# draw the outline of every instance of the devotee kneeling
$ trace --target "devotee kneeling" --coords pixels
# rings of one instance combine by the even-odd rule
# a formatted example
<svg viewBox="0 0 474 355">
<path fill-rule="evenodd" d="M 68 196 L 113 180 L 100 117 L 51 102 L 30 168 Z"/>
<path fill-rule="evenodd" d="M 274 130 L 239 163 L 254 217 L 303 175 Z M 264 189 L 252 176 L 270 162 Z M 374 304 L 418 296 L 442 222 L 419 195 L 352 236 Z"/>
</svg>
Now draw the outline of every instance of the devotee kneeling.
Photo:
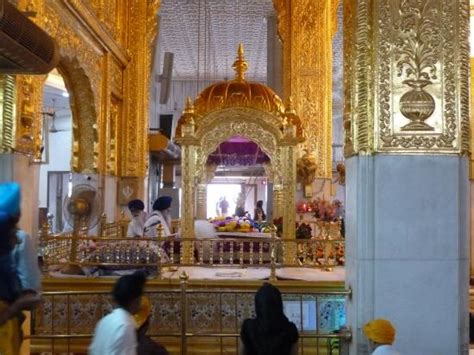
<svg viewBox="0 0 474 355">
<path fill-rule="evenodd" d="M 298 331 L 294 323 L 290 322 L 283 312 L 283 304 L 280 291 L 274 286 L 269 283 L 264 283 L 260 288 L 255 295 L 255 308 L 256 318 L 252 319 L 247 319 L 243 322 L 240 335 L 239 354 L 252 355 L 256 354 L 263 355 L 298 355 Z"/>
<path fill-rule="evenodd" d="M 147 335 L 146 334 L 148 330 L 150 324 L 151 312 L 151 305 L 150 300 L 146 297 L 142 297 L 140 306 L 140 310 L 134 316 L 137 328 L 137 340 L 138 344 L 137 349 L 137 355 L 167 355 L 169 354 L 165 347 L 156 342 Z"/>
<path fill-rule="evenodd" d="M 381 319 L 374 319 L 363 326 L 363 331 L 369 340 L 369 351 L 374 351 L 370 354 L 375 355 L 401 355 L 392 345 L 395 339 L 396 330 L 389 320 Z"/>
<path fill-rule="evenodd" d="M 101 319 L 95 328 L 94 337 L 89 349 L 89 354 L 94 355 L 137 355 L 137 343 L 136 324 L 133 315 L 139 311 L 141 299 L 146 279 L 145 274 L 141 272 L 133 273 L 135 274 L 122 276 L 115 284 L 112 292 L 114 300 L 118 307 L 106 316 Z"/>
</svg>

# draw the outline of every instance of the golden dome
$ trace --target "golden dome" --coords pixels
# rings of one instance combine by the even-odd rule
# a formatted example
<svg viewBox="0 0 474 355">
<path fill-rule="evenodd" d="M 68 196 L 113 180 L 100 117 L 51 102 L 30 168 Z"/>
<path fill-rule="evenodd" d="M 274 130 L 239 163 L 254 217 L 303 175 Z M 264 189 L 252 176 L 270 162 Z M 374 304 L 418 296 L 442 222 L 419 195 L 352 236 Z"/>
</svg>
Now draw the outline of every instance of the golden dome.
<svg viewBox="0 0 474 355">
<path fill-rule="evenodd" d="M 244 57 L 243 45 L 239 44 L 237 57 L 233 65 L 236 75 L 233 80 L 218 82 L 209 86 L 201 92 L 194 102 L 195 115 L 200 116 L 215 110 L 231 107 L 249 107 L 277 114 L 284 112 L 284 107 L 281 99 L 275 93 L 272 89 L 265 85 L 257 82 L 250 82 L 245 79 L 245 73 L 249 67 Z"/>
</svg>

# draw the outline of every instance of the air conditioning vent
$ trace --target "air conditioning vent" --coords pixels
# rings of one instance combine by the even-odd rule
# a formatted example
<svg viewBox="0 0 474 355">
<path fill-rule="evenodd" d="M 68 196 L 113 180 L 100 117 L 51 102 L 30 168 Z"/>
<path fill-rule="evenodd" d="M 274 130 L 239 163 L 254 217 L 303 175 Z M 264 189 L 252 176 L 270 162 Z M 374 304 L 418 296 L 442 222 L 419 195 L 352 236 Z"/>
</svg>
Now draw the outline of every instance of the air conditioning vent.
<svg viewBox="0 0 474 355">
<path fill-rule="evenodd" d="M 11 4 L 2 0 L 0 3 L 0 74 L 45 74 L 57 66 L 59 58 L 56 44 L 52 38 Z"/>
</svg>

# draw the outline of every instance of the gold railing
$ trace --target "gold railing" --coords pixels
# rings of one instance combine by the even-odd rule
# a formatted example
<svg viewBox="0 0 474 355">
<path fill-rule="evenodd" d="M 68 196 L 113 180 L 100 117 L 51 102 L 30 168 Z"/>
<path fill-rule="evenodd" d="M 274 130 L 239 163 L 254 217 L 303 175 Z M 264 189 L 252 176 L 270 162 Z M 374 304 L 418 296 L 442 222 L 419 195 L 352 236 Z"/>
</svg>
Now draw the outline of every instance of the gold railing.
<svg viewBox="0 0 474 355">
<path fill-rule="evenodd" d="M 142 238 L 138 239 L 124 238 L 114 238 L 78 237 L 74 238 L 77 245 L 75 258 L 71 260 L 71 253 L 73 237 L 56 236 L 42 239 L 43 261 L 47 267 L 58 267 L 72 264 L 82 267 L 138 268 L 145 267 L 156 270 L 158 274 L 163 270 L 187 266 L 212 267 L 269 268 L 273 279 L 277 269 L 287 267 L 295 267 L 316 268 L 329 271 L 335 267 L 344 265 L 344 240 L 320 240 L 316 239 L 302 240 L 288 240 L 271 237 L 267 239 L 257 238 L 212 238 L 203 240 L 191 239 L 156 238 Z M 185 248 L 187 244 L 192 252 L 191 257 L 185 257 Z"/>
<path fill-rule="evenodd" d="M 139 268 L 146 267 L 160 275 L 162 271 L 188 266 L 213 267 L 270 268 L 270 279 L 276 279 L 276 269 L 288 267 L 316 268 L 329 271 L 335 267 L 344 265 L 344 239 L 338 234 L 330 233 L 322 229 L 318 235 L 309 239 L 293 239 L 277 238 L 275 230 L 265 236 L 238 238 L 211 238 L 203 239 L 189 238 L 185 239 L 172 236 L 164 237 L 161 225 L 157 227 L 157 238 L 126 238 L 127 219 L 122 218 L 119 222 L 107 223 L 105 215 L 102 215 L 97 236 L 87 236 L 87 230 L 79 228 L 77 233 L 52 235 L 48 225 L 43 226 L 40 236 L 40 244 L 44 261 L 47 268 L 69 266 L 73 271 L 81 267 L 126 268 Z"/>
<path fill-rule="evenodd" d="M 181 274 L 179 286 L 166 290 L 149 289 L 146 293 L 152 303 L 152 312 L 149 335 L 158 340 L 173 354 L 207 353 L 212 354 L 237 354 L 240 327 L 244 319 L 255 316 L 253 302 L 254 290 L 195 288 L 188 284 L 187 275 Z M 71 292 L 44 292 L 44 301 L 33 314 L 31 342 L 33 352 L 69 353 L 74 352 L 84 352 L 89 344 L 95 326 L 99 319 L 113 308 L 110 293 L 97 291 L 91 292 L 69 291 Z M 350 330 L 334 331 L 340 327 L 345 319 L 345 300 L 351 295 L 351 290 L 335 291 L 306 289 L 301 291 L 282 291 L 286 315 L 297 325 L 300 335 L 300 354 L 346 354 L 351 335 Z"/>
</svg>

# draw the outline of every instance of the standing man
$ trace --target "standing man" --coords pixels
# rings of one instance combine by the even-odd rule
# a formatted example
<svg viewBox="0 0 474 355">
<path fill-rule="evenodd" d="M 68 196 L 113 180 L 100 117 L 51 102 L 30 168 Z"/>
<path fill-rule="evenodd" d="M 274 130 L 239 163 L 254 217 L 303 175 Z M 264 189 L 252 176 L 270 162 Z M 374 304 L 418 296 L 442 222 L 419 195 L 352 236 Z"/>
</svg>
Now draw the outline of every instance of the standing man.
<svg viewBox="0 0 474 355">
<path fill-rule="evenodd" d="M 223 196 L 221 202 L 220 200 L 219 207 L 221 212 L 221 216 L 226 217 L 228 214 L 229 205 L 228 201 L 227 201 L 225 196 Z"/>
<path fill-rule="evenodd" d="M 147 214 L 144 210 L 145 206 L 142 200 L 136 199 L 129 202 L 128 205 L 132 218 L 128 226 L 127 236 L 132 237 L 142 237 L 143 233 L 144 225 L 147 218 Z"/>
<path fill-rule="evenodd" d="M 137 355 L 137 346 L 136 323 L 133 315 L 139 311 L 140 307 L 140 303 L 146 280 L 145 273 L 137 272 L 131 275 L 125 275 L 118 279 L 113 289 L 113 298 L 118 307 L 100 320 L 95 329 L 93 341 L 89 348 L 89 355 Z"/>
<path fill-rule="evenodd" d="M 369 351 L 374 351 L 370 354 L 375 355 L 401 355 L 392 345 L 395 339 L 396 330 L 390 321 L 383 319 L 374 319 L 363 326 L 363 331 L 369 340 Z"/>
<path fill-rule="evenodd" d="M 148 237 L 157 237 L 157 233 L 156 229 L 158 224 L 162 224 L 164 235 L 166 236 L 170 235 L 172 230 L 171 219 L 171 206 L 172 198 L 169 196 L 161 196 L 154 202 L 153 207 L 153 212 L 149 216 L 145 223 L 144 228 L 144 235 Z"/>
</svg>

